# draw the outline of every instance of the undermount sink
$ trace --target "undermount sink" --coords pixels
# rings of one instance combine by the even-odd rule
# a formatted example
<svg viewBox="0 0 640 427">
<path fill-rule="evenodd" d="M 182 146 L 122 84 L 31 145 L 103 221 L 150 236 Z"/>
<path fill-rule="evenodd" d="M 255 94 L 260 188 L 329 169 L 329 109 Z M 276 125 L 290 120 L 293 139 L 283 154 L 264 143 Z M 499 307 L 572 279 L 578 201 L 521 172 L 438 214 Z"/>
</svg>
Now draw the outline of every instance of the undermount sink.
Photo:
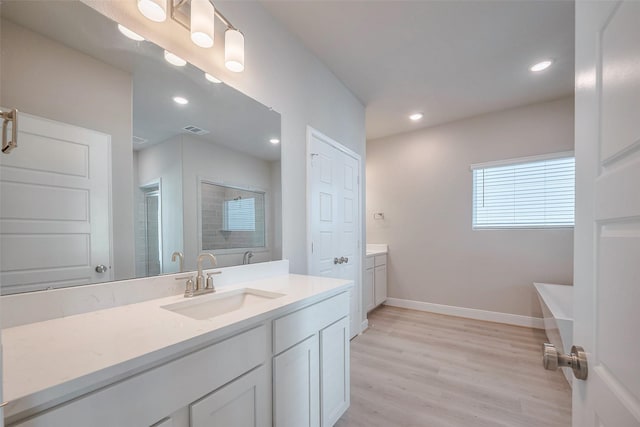
<svg viewBox="0 0 640 427">
<path fill-rule="evenodd" d="M 255 306 L 280 297 L 285 296 L 285 294 L 249 288 L 236 289 L 238 290 L 225 291 L 204 296 L 198 296 L 188 300 L 160 307 L 162 308 L 197 320 L 208 319 L 234 311 Z"/>
</svg>

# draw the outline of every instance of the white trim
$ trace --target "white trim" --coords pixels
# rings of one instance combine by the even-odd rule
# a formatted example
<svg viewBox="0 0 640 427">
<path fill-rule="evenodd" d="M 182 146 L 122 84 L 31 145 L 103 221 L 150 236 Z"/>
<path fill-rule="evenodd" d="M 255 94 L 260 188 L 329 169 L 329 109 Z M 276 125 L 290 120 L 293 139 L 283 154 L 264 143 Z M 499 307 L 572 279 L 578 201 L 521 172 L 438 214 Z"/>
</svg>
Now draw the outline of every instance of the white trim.
<svg viewBox="0 0 640 427">
<path fill-rule="evenodd" d="M 544 322 L 542 318 L 531 317 L 527 316 L 513 314 L 460 307 L 417 301 L 394 298 L 388 298 L 383 304 L 391 306 L 453 316 L 466 318 L 493 322 L 539 329 L 544 329 Z"/>
<path fill-rule="evenodd" d="M 531 162 L 555 159 L 573 157 L 575 156 L 574 151 L 565 151 L 563 152 L 559 152 L 533 156 L 514 158 L 488 162 L 471 164 L 469 169 L 472 171 L 477 169 L 481 169 L 491 167 L 513 165 Z"/>
<path fill-rule="evenodd" d="M 368 319 L 364 319 L 366 320 L 362 321 L 360 330 L 359 334 L 362 334 L 367 328 L 368 330 L 369 324 Z"/>
</svg>

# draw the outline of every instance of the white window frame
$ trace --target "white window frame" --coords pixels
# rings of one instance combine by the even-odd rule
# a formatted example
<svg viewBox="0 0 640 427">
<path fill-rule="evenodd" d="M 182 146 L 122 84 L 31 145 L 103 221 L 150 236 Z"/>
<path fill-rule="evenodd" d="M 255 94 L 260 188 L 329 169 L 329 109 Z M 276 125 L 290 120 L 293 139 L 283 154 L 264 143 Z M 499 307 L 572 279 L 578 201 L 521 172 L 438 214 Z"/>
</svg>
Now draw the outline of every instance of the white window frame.
<svg viewBox="0 0 640 427">
<path fill-rule="evenodd" d="M 472 174 L 472 229 L 480 231 L 485 230 L 524 230 L 529 229 L 533 230 L 546 229 L 573 229 L 575 224 L 575 215 L 574 218 L 574 225 L 521 225 L 517 224 L 509 225 L 476 225 L 476 211 L 475 206 L 476 190 L 473 175 L 474 170 L 481 169 L 504 166 L 509 166 L 527 163 L 564 158 L 575 157 L 574 151 L 559 152 L 533 156 L 521 157 L 481 163 L 477 163 L 470 165 L 470 170 Z"/>
</svg>

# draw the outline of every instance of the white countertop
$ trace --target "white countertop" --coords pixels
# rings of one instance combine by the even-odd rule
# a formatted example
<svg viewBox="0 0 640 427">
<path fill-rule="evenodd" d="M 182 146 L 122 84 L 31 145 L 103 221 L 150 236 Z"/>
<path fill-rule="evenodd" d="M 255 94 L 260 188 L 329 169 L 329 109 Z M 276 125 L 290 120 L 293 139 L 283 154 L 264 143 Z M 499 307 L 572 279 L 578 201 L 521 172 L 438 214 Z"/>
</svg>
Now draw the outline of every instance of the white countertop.
<svg viewBox="0 0 640 427">
<path fill-rule="evenodd" d="M 386 254 L 388 253 L 388 245 L 386 244 L 367 244 L 366 247 L 366 256 L 372 256 Z"/>
<path fill-rule="evenodd" d="M 14 327 L 2 330 L 4 389 L 4 399 L 10 403 L 5 407 L 5 417 L 22 416 L 94 390 L 174 358 L 271 317 L 326 298 L 346 290 L 352 281 L 297 275 L 286 275 L 242 283 L 222 288 L 216 294 L 247 287 L 286 294 L 281 297 L 205 320 L 197 320 L 166 310 L 161 306 L 185 300 L 182 294 Z M 198 296 L 193 299 L 204 299 L 209 296 Z"/>
</svg>

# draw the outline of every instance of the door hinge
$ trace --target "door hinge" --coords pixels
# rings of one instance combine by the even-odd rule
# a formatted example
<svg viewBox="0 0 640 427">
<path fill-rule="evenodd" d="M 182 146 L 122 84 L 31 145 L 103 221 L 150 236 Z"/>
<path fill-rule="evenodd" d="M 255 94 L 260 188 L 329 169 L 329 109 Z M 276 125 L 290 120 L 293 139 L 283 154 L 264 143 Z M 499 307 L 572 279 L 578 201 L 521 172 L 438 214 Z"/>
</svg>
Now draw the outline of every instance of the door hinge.
<svg viewBox="0 0 640 427">
<path fill-rule="evenodd" d="M 314 251 L 314 245 L 312 241 L 311 246 L 311 253 L 315 252 Z"/>
</svg>

